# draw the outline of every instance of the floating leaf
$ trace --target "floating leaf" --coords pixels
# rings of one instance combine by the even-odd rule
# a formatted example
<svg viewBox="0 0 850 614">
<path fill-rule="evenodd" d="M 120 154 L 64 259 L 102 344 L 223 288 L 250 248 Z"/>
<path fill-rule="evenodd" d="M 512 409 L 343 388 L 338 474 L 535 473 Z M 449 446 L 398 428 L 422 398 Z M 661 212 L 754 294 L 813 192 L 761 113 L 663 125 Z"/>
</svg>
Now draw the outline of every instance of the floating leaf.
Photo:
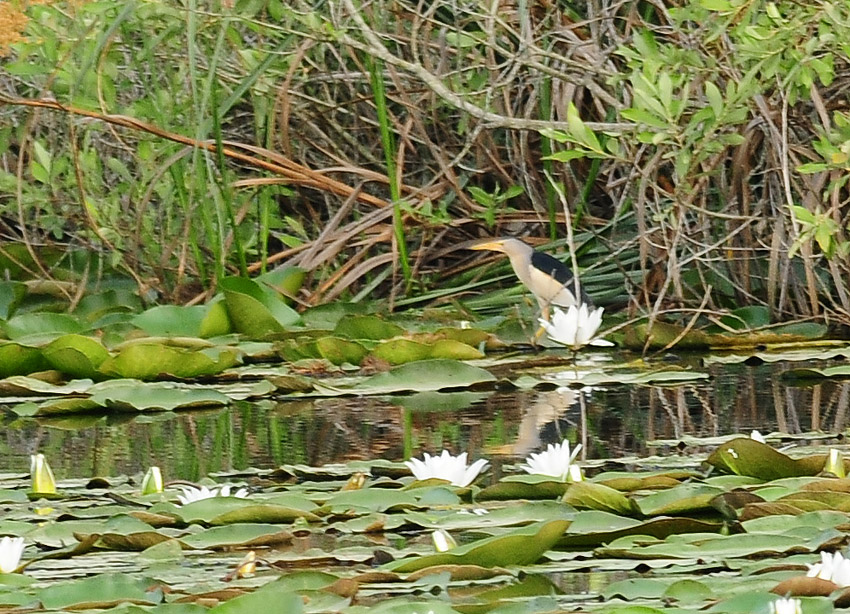
<svg viewBox="0 0 850 614">
<path fill-rule="evenodd" d="M 388 322 L 374 315 L 349 315 L 341 318 L 338 322 L 334 330 L 334 334 L 352 339 L 367 340 L 380 340 L 392 338 L 403 334 L 404 330 L 398 325 Z"/>
<path fill-rule="evenodd" d="M 53 368 L 75 378 L 92 378 L 99 375 L 98 369 L 103 362 L 109 358 L 109 353 L 100 342 L 93 338 L 75 334 L 70 334 L 59 337 L 46 346 L 43 351 L 43 355 Z"/>
<path fill-rule="evenodd" d="M 379 394 L 403 391 L 427 391 L 468 387 L 477 384 L 495 381 L 495 377 L 486 370 L 459 361 L 434 359 L 414 362 L 394 368 L 387 372 L 372 376 L 350 387 L 335 389 L 325 385 L 316 385 L 316 389 L 321 391 L 326 389 L 334 393 Z"/>
<path fill-rule="evenodd" d="M 0 377 L 6 377 L 22 375 L 27 375 L 50 368 L 50 365 L 44 357 L 40 348 L 28 346 L 13 342 L 0 342 Z"/>
<path fill-rule="evenodd" d="M 346 363 L 358 366 L 368 353 L 368 350 L 360 343 L 339 337 L 323 337 L 315 340 L 315 346 L 318 353 L 318 357 L 324 358 L 333 364 L 338 365 Z"/>
<path fill-rule="evenodd" d="M 124 602 L 148 605 L 154 605 L 161 602 L 163 597 L 161 590 L 153 588 L 157 586 L 156 582 L 148 578 L 130 576 L 119 572 L 53 584 L 38 591 L 37 596 L 43 607 L 48 610 L 71 609 L 105 609 Z"/>
<path fill-rule="evenodd" d="M 126 411 L 132 410 L 145 411 L 172 411 L 178 409 L 224 406 L 231 402 L 227 396 L 211 389 L 180 387 L 171 383 L 147 383 L 131 380 L 112 380 L 92 386 L 89 390 L 90 400 L 102 407 Z"/>
<path fill-rule="evenodd" d="M 697 483 L 691 483 L 680 485 L 640 498 L 636 502 L 637 507 L 644 516 L 672 515 L 683 515 L 703 513 L 713 509 L 711 504 L 713 499 L 719 495 L 724 494 L 725 490 L 716 486 Z"/>
<path fill-rule="evenodd" d="M 253 338 L 261 338 L 271 333 L 281 332 L 286 327 L 297 323 L 300 318 L 296 312 L 286 304 L 281 296 L 266 286 L 261 286 L 252 280 L 239 277 L 229 277 L 220 281 L 230 319 L 237 331 Z"/>
<path fill-rule="evenodd" d="M 265 585 L 255 591 L 225 602 L 208 610 L 209 614 L 253 614 L 260 611 L 271 609 L 277 612 L 292 614 L 300 614 L 304 608 L 304 602 L 301 596 L 296 593 L 284 582 L 279 580 Z"/>
<path fill-rule="evenodd" d="M 799 462 L 776 450 L 770 446 L 749 438 L 739 437 L 719 446 L 706 461 L 720 470 L 741 475 L 754 477 L 767 481 L 789 477 L 813 475 L 821 470 L 823 463 L 815 470 L 803 463 Z"/>
<path fill-rule="evenodd" d="M 6 321 L 2 326 L 9 339 L 20 340 L 27 338 L 33 341 L 38 340 L 49 340 L 64 334 L 75 333 L 82 333 L 86 327 L 75 317 L 65 314 L 42 312 L 35 312 L 16 316 Z"/>
<path fill-rule="evenodd" d="M 481 540 L 452 549 L 447 552 L 404 559 L 388 564 L 384 568 L 400 573 L 407 573 L 438 565 L 477 565 L 485 567 L 520 565 L 527 565 L 536 561 L 550 548 L 556 543 L 570 523 L 566 520 L 555 520 L 533 524 L 498 536 Z"/>
<path fill-rule="evenodd" d="M 138 342 L 124 347 L 117 355 L 106 360 L 100 366 L 100 372 L 111 377 L 133 378 L 147 380 L 168 376 L 182 378 L 193 378 L 216 374 L 236 364 L 239 358 L 238 351 L 233 348 L 223 347 L 214 347 L 198 351 L 188 350 L 164 344 L 147 342 Z"/>
<path fill-rule="evenodd" d="M 459 341 L 448 339 L 439 339 L 435 341 L 427 342 L 416 341 L 404 338 L 396 338 L 381 343 L 372 351 L 372 355 L 393 365 L 397 365 L 420 360 L 433 359 L 469 360 L 484 358 L 484 354 L 475 348 Z"/>
<path fill-rule="evenodd" d="M 134 325 L 143 330 L 149 335 L 167 337 L 200 337 L 201 324 L 208 311 L 207 307 L 199 306 L 159 305 L 151 308 L 133 317 L 131 321 Z"/>
<path fill-rule="evenodd" d="M 225 300 L 215 300 L 206 306 L 206 310 L 199 327 L 198 336 L 205 338 L 217 337 L 231 333 L 233 328 Z"/>
<path fill-rule="evenodd" d="M 644 521 L 637 520 L 602 511 L 589 510 L 578 512 L 574 517 L 572 523 L 558 545 L 562 548 L 592 547 L 611 542 L 622 537 L 642 535 L 663 539 L 673 535 L 692 533 L 719 533 L 724 527 L 724 522 L 681 518 L 659 517 Z"/>
<path fill-rule="evenodd" d="M 617 514 L 630 515 L 636 511 L 633 502 L 620 492 L 604 485 L 586 481 L 571 483 L 561 500 L 577 509 L 590 509 L 609 512 Z"/>
<path fill-rule="evenodd" d="M 831 367 L 820 368 L 810 367 L 790 369 L 782 372 L 783 379 L 792 380 L 813 380 L 833 378 L 838 379 L 846 379 L 850 378 L 850 365 L 836 365 Z"/>
</svg>

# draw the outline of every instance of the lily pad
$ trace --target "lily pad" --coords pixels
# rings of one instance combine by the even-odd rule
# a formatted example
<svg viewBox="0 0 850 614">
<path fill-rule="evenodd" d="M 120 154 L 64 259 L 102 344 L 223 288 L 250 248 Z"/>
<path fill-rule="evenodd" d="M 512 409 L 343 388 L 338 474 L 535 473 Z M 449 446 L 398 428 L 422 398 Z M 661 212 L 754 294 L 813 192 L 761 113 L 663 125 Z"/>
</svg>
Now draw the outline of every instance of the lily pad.
<svg viewBox="0 0 850 614">
<path fill-rule="evenodd" d="M 237 349 L 226 347 L 215 347 L 194 351 L 159 343 L 141 342 L 126 346 L 116 355 L 104 361 L 98 370 L 103 374 L 112 377 L 132 378 L 148 380 L 164 377 L 191 378 L 214 375 L 236 364 L 240 358 Z"/>
<path fill-rule="evenodd" d="M 440 553 L 404 559 L 388 564 L 383 568 L 400 573 L 407 573 L 438 565 L 476 565 L 484 567 L 501 567 L 515 565 L 527 565 L 536 561 L 556 543 L 570 523 L 566 520 L 553 520 L 534 524 L 504 534 L 481 540 Z"/>
<path fill-rule="evenodd" d="M 92 378 L 100 375 L 98 369 L 103 362 L 109 358 L 109 353 L 101 343 L 93 338 L 75 334 L 70 334 L 59 337 L 46 346 L 43 350 L 44 357 L 50 363 L 51 367 L 75 378 Z"/>
<path fill-rule="evenodd" d="M 373 315 L 348 315 L 342 317 L 338 322 L 334 330 L 334 334 L 351 339 L 360 340 L 380 340 L 392 338 L 403 334 L 404 330 L 399 326 Z"/>
<path fill-rule="evenodd" d="M 290 307 L 285 302 L 278 293 L 247 278 L 229 277 L 220 281 L 220 286 L 223 291 L 230 320 L 237 331 L 251 338 L 262 338 L 271 333 L 281 332 L 287 327 L 299 322 L 300 316 Z"/>
<path fill-rule="evenodd" d="M 143 330 L 149 335 L 167 337 L 171 336 L 188 337 L 200 337 L 202 322 L 207 313 L 208 308 L 204 306 L 159 305 L 151 308 L 133 317 L 131 321 L 134 325 Z"/>
<path fill-rule="evenodd" d="M 0 377 L 6 377 L 22 375 L 27 375 L 50 368 L 50 364 L 44 357 L 40 348 L 25 345 L 13 342 L 0 342 Z"/>
<path fill-rule="evenodd" d="M 122 411 L 170 411 L 181 409 L 224 406 L 230 404 L 230 398 L 212 389 L 180 387 L 172 383 L 147 383 L 131 380 L 110 380 L 91 387 L 89 391 L 91 401 L 102 407 Z"/>
<path fill-rule="evenodd" d="M 823 467 L 822 461 L 819 467 L 813 466 L 811 462 L 802 462 L 795 460 L 767 445 L 750 438 L 740 437 L 719 446 L 706 461 L 721 471 L 735 474 L 754 477 L 767 481 L 790 477 L 812 475 L 818 473 Z"/>
<path fill-rule="evenodd" d="M 360 394 L 383 394 L 404 391 L 431 391 L 452 388 L 462 388 L 484 383 L 494 382 L 496 378 L 488 371 L 465 363 L 452 360 L 433 359 L 409 363 L 370 377 L 349 387 L 332 388 L 329 386 L 316 384 L 317 391 L 327 390 L 335 394 L 345 393 Z"/>
</svg>

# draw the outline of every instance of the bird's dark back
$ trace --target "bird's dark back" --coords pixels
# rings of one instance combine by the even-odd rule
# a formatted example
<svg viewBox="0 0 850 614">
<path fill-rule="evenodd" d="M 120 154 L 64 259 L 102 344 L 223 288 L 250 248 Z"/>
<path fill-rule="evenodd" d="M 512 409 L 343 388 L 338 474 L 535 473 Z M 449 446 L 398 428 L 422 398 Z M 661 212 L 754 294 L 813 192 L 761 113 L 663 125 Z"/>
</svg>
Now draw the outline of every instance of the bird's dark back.
<svg viewBox="0 0 850 614">
<path fill-rule="evenodd" d="M 570 291 L 574 291 L 574 277 L 570 269 L 563 263 L 554 257 L 547 253 L 534 250 L 531 257 L 531 265 L 549 275 L 550 275 L 563 285 L 567 287 Z M 593 306 L 593 302 L 581 287 L 581 301 L 591 307 Z"/>
</svg>

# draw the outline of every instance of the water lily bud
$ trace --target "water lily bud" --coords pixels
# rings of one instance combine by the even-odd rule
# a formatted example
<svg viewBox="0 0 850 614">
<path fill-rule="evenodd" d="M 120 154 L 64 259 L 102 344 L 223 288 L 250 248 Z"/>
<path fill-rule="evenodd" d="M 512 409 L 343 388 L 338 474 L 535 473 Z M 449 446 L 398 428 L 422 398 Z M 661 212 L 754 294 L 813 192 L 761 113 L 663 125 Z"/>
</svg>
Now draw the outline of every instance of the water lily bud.
<svg viewBox="0 0 850 614">
<path fill-rule="evenodd" d="M 757 430 L 752 430 L 750 436 L 751 440 L 757 441 L 761 443 L 766 443 L 764 436 Z"/>
<path fill-rule="evenodd" d="M 842 453 L 836 449 L 830 449 L 823 471 L 834 475 L 839 478 L 843 478 L 846 477 L 846 473 L 844 465 L 844 461 Z"/>
<path fill-rule="evenodd" d="M 443 529 L 433 531 L 432 536 L 432 541 L 437 552 L 445 552 L 456 547 L 457 543 L 451 535 Z"/>
<path fill-rule="evenodd" d="M 250 550 L 243 559 L 238 568 L 236 574 L 239 577 L 248 577 L 253 576 L 256 570 L 256 551 Z"/>
<path fill-rule="evenodd" d="M 568 482 L 581 482 L 584 478 L 580 466 L 576 464 L 572 464 L 569 468 L 568 473 Z"/>
<path fill-rule="evenodd" d="M 56 483 L 52 471 L 43 454 L 39 454 L 31 455 L 31 468 L 32 492 L 38 494 L 56 494 Z"/>
<path fill-rule="evenodd" d="M 341 488 L 342 491 L 359 490 L 363 488 L 366 482 L 368 475 L 363 472 L 355 472 L 348 480 L 346 484 Z"/>
<path fill-rule="evenodd" d="M 141 486 L 141 495 L 147 495 L 154 494 L 163 492 L 164 487 L 161 472 L 159 466 L 151 466 L 148 470 L 143 479 Z"/>
<path fill-rule="evenodd" d="M 802 603 L 800 599 L 786 598 L 781 598 L 770 602 L 770 614 L 802 614 Z"/>
<path fill-rule="evenodd" d="M 13 538 L 6 536 L 0 540 L 0 574 L 7 573 L 12 573 L 19 567 L 22 554 L 25 547 L 24 538 L 20 537 Z"/>
</svg>

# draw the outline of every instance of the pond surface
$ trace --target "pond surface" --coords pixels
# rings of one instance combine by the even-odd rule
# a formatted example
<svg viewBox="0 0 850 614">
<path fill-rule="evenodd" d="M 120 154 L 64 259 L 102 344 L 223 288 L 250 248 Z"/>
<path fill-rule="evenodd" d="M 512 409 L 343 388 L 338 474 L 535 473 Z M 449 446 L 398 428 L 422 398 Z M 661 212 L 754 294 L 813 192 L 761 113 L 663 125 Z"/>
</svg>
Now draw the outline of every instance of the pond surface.
<svg viewBox="0 0 850 614">
<path fill-rule="evenodd" d="M 564 387 L 547 390 L 493 390 L 387 396 L 240 402 L 222 410 L 151 414 L 88 415 L 64 419 L 5 418 L 2 442 L 5 471 L 29 471 L 29 455 L 37 451 L 47 455 L 58 479 L 139 474 L 152 465 L 160 466 L 166 479 L 197 480 L 211 473 L 292 464 L 318 465 L 381 458 L 396 461 L 445 448 L 455 453 L 467 451 L 472 459 L 484 456 L 493 462 L 497 480 L 500 459 L 510 463 L 565 437 L 584 444 L 584 460 L 681 453 L 681 441 L 739 433 L 779 431 L 792 434 L 816 431 L 839 434 L 847 427 L 850 384 L 829 379 L 807 384 L 788 383 L 779 376 L 790 366 L 784 362 L 752 366 L 715 364 L 701 369 L 711 374 L 711 379 L 679 385 L 618 385 L 580 390 Z"/>
</svg>

